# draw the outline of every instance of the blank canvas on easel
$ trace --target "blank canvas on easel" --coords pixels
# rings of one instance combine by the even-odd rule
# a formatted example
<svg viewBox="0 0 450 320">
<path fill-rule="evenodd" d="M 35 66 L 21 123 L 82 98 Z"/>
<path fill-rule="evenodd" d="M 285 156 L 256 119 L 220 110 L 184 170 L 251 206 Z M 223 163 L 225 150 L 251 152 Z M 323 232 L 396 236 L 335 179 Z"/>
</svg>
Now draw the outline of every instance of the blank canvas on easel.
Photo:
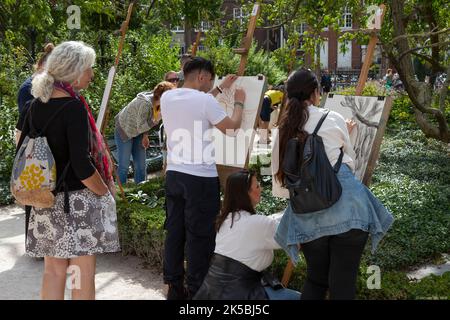
<svg viewBox="0 0 450 320">
<path fill-rule="evenodd" d="M 237 79 L 230 88 L 224 89 L 222 94 L 217 95 L 216 98 L 226 111 L 229 117 L 233 115 L 235 101 L 234 96 L 236 88 L 241 88 L 245 90 L 246 96 L 244 106 L 241 128 L 236 132 L 236 136 L 227 136 L 215 128 L 214 133 L 215 161 L 217 165 L 227 166 L 241 168 L 245 168 L 253 146 L 253 142 L 255 134 L 255 126 L 262 102 L 265 84 L 265 77 L 261 76 L 245 76 Z M 223 79 L 216 78 L 215 82 L 215 86 L 221 83 Z"/>
</svg>

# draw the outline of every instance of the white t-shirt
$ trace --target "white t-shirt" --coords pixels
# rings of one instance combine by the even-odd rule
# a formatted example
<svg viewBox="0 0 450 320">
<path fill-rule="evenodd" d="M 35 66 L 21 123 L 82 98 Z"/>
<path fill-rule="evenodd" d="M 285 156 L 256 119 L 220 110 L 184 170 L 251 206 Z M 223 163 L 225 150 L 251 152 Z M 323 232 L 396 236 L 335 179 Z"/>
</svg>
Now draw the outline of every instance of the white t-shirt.
<svg viewBox="0 0 450 320">
<path fill-rule="evenodd" d="M 167 91 L 162 95 L 161 102 L 161 110 L 162 118 L 167 137 L 167 171 L 176 171 L 192 175 L 204 177 L 218 177 L 215 161 L 213 139 L 212 131 L 215 125 L 222 121 L 227 115 L 225 111 L 219 103 L 212 95 L 194 89 L 182 88 Z"/>
<path fill-rule="evenodd" d="M 232 228 L 230 228 L 231 224 L 231 213 L 221 226 L 216 236 L 216 242 L 215 253 L 217 253 L 241 262 L 250 268 L 259 272 L 270 266 L 273 260 L 274 255 L 273 250 L 281 248 L 274 239 L 274 236 L 283 213 L 266 216 L 258 214 L 253 215 L 245 211 L 240 211 L 235 214 Z"/>
<path fill-rule="evenodd" d="M 334 166 L 338 159 L 340 154 L 340 148 L 343 147 L 344 156 L 343 157 L 342 163 L 348 165 L 354 173 L 355 168 L 354 159 L 355 159 L 355 155 L 345 120 L 338 112 L 330 111 L 317 134 L 322 138 L 326 154 L 332 166 Z M 311 105 L 308 107 L 309 117 L 304 128 L 310 135 L 313 132 L 323 114 L 328 110 L 322 109 Z M 273 148 L 272 157 L 272 174 L 275 175 L 279 167 L 279 154 L 275 151 L 279 151 L 279 133 L 277 128 L 271 132 L 276 136 Z M 273 178 L 273 194 L 279 197 L 289 198 L 288 190 L 280 187 L 282 186 Z"/>
</svg>

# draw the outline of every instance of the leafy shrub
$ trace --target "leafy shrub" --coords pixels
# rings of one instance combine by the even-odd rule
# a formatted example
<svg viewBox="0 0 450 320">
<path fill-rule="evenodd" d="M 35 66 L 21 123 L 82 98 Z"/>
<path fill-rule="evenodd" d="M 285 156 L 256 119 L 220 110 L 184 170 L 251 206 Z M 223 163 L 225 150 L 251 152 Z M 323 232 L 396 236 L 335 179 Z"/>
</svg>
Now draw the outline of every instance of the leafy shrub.
<svg viewBox="0 0 450 320">
<path fill-rule="evenodd" d="M 363 90 L 362 95 L 363 96 L 386 96 L 384 88 L 377 82 L 375 81 L 370 81 L 368 82 L 367 82 Z M 337 92 L 336 93 L 336 94 L 345 95 L 355 95 L 356 93 L 356 87 L 354 86 L 350 86 L 346 88 Z"/>
<path fill-rule="evenodd" d="M 388 127 L 400 126 L 404 127 L 407 123 L 412 128 L 415 124 L 415 120 L 414 113 L 411 101 L 407 95 L 398 95 L 394 100 L 388 123 Z"/>
<path fill-rule="evenodd" d="M 421 131 L 401 128 L 384 137 L 378 166 L 373 177 L 372 191 L 393 213 L 396 220 L 386 236 L 383 240 L 374 256 L 365 255 L 365 259 L 370 263 L 379 265 L 389 270 L 403 268 L 428 261 L 438 254 L 450 250 L 450 239 L 448 235 L 450 228 L 450 167 L 448 163 L 448 152 L 445 144 L 424 137 Z"/>
<path fill-rule="evenodd" d="M 287 206 L 287 199 L 278 198 L 272 195 L 272 175 L 267 175 L 270 171 L 271 155 L 269 154 L 267 155 L 261 155 L 253 156 L 250 160 L 249 165 L 249 169 L 256 173 L 260 182 L 262 188 L 261 201 L 256 208 L 256 212 L 267 215 L 282 211 L 284 211 Z"/>
<path fill-rule="evenodd" d="M 165 233 L 163 228 L 165 216 L 164 206 L 165 200 L 163 185 L 163 180 L 158 178 L 136 186 L 125 188 L 129 204 L 121 199 L 117 201 L 117 207 L 119 231 L 122 250 L 123 254 L 133 254 L 143 258 L 148 264 L 161 267 L 163 262 L 163 252 Z"/>
<path fill-rule="evenodd" d="M 381 272 L 380 289 L 367 289 L 367 280 L 370 275 L 366 273 L 367 268 L 365 266 L 361 266 L 357 286 L 357 298 L 367 300 L 403 300 L 446 299 L 450 299 L 450 272 L 447 272 L 440 276 L 430 275 L 418 281 L 409 279 L 404 272 L 395 271 Z"/>
<path fill-rule="evenodd" d="M 252 76 L 259 74 L 265 75 L 269 84 L 278 84 L 286 79 L 287 75 L 278 65 L 271 55 L 266 54 L 264 50 L 258 50 L 254 42 L 249 52 L 248 62 L 245 71 L 245 75 Z M 217 75 L 224 75 L 237 72 L 240 60 L 239 56 L 233 53 L 232 48 L 225 45 L 211 46 L 207 50 L 199 52 L 198 55 L 203 57 L 212 61 L 215 66 Z M 214 42 L 211 41 L 207 43 L 213 44 Z"/>
<path fill-rule="evenodd" d="M 277 85 L 281 82 L 285 81 L 288 75 L 283 71 L 270 54 L 261 49 L 257 51 L 255 43 L 250 49 L 248 63 L 246 69 L 246 75 L 251 75 L 264 74 L 267 78 L 269 84 Z"/>
<path fill-rule="evenodd" d="M 360 267 L 357 282 L 356 299 L 363 300 L 411 300 L 416 299 L 420 300 L 427 299 L 450 299 L 450 272 L 447 272 L 440 276 L 432 275 L 426 277 L 418 281 L 408 279 L 406 272 L 380 270 L 380 289 L 369 289 L 367 284 L 370 276 L 374 273 L 369 272 L 366 264 L 362 263 Z M 306 261 L 301 253 L 301 259 L 294 269 L 288 285 L 289 288 L 300 291 L 306 278 Z M 280 250 L 275 251 L 275 258 L 270 268 L 271 271 L 281 280 L 288 261 L 286 254 Z"/>
<path fill-rule="evenodd" d="M 14 202 L 14 198 L 12 196 L 10 192 L 10 188 L 9 181 L 5 180 L 1 180 L 0 183 L 0 206 L 5 205 L 11 204 Z"/>
<path fill-rule="evenodd" d="M 15 154 L 14 131 L 18 118 L 17 93 L 21 84 L 29 74 L 21 67 L 27 63 L 26 50 L 22 47 L 13 47 L 5 41 L 0 44 L 0 77 L 0 110 L 1 114 L 0 121 L 0 205 L 12 203 L 12 198 L 9 191 L 9 179 Z"/>
<path fill-rule="evenodd" d="M 291 63 L 292 55 L 292 49 L 290 45 L 289 46 L 289 42 L 296 41 L 288 38 L 288 45 L 283 47 L 284 48 L 279 48 L 275 50 L 270 53 L 276 64 L 279 66 L 287 73 L 289 72 L 289 67 Z M 301 67 L 304 63 L 303 59 L 300 57 L 295 57 L 293 62 L 292 63 L 292 70 L 295 70 Z"/>
<path fill-rule="evenodd" d="M 416 127 L 414 113 L 411 101 L 408 96 L 399 93 L 392 96 L 393 100 L 393 103 L 391 111 L 388 122 L 388 127 L 405 126 L 405 124 L 411 128 Z M 385 90 L 377 81 L 373 81 L 367 83 L 363 90 L 362 96 L 385 96 L 386 94 Z M 352 86 L 335 93 L 343 95 L 355 95 L 356 87 Z"/>
</svg>

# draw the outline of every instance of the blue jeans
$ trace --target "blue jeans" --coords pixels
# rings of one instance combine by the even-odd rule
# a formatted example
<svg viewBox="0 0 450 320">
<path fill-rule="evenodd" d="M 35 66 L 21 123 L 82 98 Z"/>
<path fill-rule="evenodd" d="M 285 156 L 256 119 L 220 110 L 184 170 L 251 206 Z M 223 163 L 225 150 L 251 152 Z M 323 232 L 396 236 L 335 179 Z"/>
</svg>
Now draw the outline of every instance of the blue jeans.
<svg viewBox="0 0 450 320">
<path fill-rule="evenodd" d="M 301 294 L 300 292 L 291 289 L 285 288 L 280 289 L 276 290 L 273 289 L 269 286 L 264 286 L 267 295 L 269 300 L 300 300 Z"/>
<path fill-rule="evenodd" d="M 146 153 L 144 148 L 142 145 L 142 140 L 143 136 L 142 134 L 131 139 L 125 142 L 121 138 L 119 133 L 115 129 L 115 142 L 117 147 L 118 161 L 118 172 L 119 178 L 122 184 L 126 184 L 130 162 L 130 157 L 133 156 L 134 175 L 134 179 L 135 183 L 139 183 L 146 180 L 146 162 L 145 164 Z"/>
</svg>

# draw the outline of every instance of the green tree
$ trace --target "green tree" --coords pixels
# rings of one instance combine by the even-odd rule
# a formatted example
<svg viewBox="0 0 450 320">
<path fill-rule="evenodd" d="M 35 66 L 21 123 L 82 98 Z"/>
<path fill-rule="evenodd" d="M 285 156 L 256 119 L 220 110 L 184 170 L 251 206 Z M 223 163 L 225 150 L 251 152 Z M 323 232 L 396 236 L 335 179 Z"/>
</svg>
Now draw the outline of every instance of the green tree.
<svg viewBox="0 0 450 320">
<path fill-rule="evenodd" d="M 342 14 L 347 6 L 352 12 L 356 17 L 360 8 L 358 0 L 275 0 L 273 1 L 263 1 L 261 20 L 266 26 L 259 28 L 266 29 L 283 27 L 287 41 L 287 48 L 277 52 L 282 60 L 289 66 L 293 67 L 297 58 L 295 54 L 299 49 L 307 54 L 312 58 L 311 67 L 315 69 L 316 74 L 320 75 L 320 49 L 325 39 L 321 34 L 325 28 L 337 31 L 339 36 L 344 40 L 353 40 L 356 36 L 354 33 L 346 32 L 339 33 L 339 25 L 342 21 Z M 300 34 L 300 25 L 304 24 L 308 27 Z M 345 46 L 340 49 L 345 50 Z"/>
<path fill-rule="evenodd" d="M 450 115 L 449 87 L 450 83 L 450 59 L 449 50 L 450 40 L 449 36 L 450 30 L 450 12 L 447 1 L 439 0 L 428 1 L 410 0 L 390 0 L 388 22 L 383 29 L 382 37 L 383 47 L 399 75 L 412 102 L 416 120 L 419 126 L 426 136 L 449 143 L 450 141 L 449 121 Z M 431 77 L 429 83 L 419 81 L 415 76 L 416 72 L 413 66 L 413 58 L 431 64 Z M 441 72 L 446 73 L 446 80 L 440 89 L 434 86 L 436 76 Z"/>
<path fill-rule="evenodd" d="M 192 43 L 192 30 L 195 28 L 200 28 L 200 23 L 203 21 L 207 22 L 210 21 L 214 21 L 222 16 L 221 8 L 224 0 L 159 0 L 155 6 L 155 10 L 162 20 L 167 22 L 172 25 L 184 25 L 184 40 L 187 45 Z"/>
<path fill-rule="evenodd" d="M 380 35 L 381 44 L 391 63 L 397 71 L 411 100 L 417 123 L 426 136 L 446 142 L 450 142 L 450 133 L 449 129 L 450 109 L 449 94 L 450 76 L 449 53 L 450 13 L 448 1 L 442 0 L 423 1 L 419 0 L 389 0 L 369 1 L 353 0 L 349 1 L 333 0 L 276 0 L 272 1 L 264 1 L 262 20 L 273 24 L 266 28 L 272 28 L 282 26 L 287 30 L 289 50 L 295 50 L 298 43 L 298 34 L 295 29 L 302 21 L 308 25 L 307 31 L 302 35 L 303 43 L 301 49 L 313 57 L 313 66 L 318 74 L 320 63 L 320 46 L 323 40 L 320 34 L 325 27 L 338 31 L 343 8 L 347 7 L 352 11 L 353 27 L 366 25 L 367 19 L 366 7 L 370 5 L 383 3 L 387 4 L 387 11 Z M 413 65 L 413 59 L 430 66 L 431 75 L 429 84 L 416 79 L 416 71 Z M 368 40 L 368 34 L 361 29 L 359 32 L 345 32 L 340 34 L 341 40 L 349 40 L 357 38 L 361 44 L 366 44 Z M 439 73 L 447 73 L 446 82 L 439 87 L 434 87 L 435 79 Z M 286 57 L 289 51 L 286 50 L 280 54 L 281 61 L 290 61 Z"/>
</svg>

